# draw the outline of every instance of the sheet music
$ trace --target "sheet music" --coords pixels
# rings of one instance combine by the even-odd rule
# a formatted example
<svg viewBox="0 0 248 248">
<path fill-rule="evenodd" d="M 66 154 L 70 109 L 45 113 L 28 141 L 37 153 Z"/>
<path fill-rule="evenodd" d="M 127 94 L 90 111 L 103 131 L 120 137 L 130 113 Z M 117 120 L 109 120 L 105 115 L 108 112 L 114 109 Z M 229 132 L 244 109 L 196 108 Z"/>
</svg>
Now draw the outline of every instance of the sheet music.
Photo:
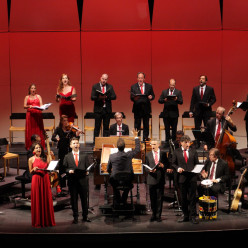
<svg viewBox="0 0 248 248">
<path fill-rule="evenodd" d="M 33 106 L 31 107 L 37 109 L 41 110 L 45 110 L 49 108 L 52 104 L 53 103 L 48 103 L 46 104 L 45 104 L 41 106 Z"/>
<path fill-rule="evenodd" d="M 194 168 L 191 172 L 194 173 L 200 173 L 204 166 L 204 164 L 196 164 Z"/>
<path fill-rule="evenodd" d="M 146 164 L 142 164 L 143 166 L 150 170 L 154 170 Z"/>
<path fill-rule="evenodd" d="M 47 168 L 47 170 L 53 171 L 53 169 L 54 171 L 59 161 L 57 160 L 52 160 L 49 164 Z"/>
</svg>

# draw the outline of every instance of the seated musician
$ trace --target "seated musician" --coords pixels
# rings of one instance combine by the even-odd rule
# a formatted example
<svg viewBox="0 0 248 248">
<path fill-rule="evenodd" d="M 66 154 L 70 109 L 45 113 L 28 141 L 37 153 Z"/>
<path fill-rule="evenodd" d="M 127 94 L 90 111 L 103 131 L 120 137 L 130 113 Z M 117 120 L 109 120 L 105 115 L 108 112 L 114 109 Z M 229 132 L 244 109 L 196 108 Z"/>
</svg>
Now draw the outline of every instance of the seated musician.
<svg viewBox="0 0 248 248">
<path fill-rule="evenodd" d="M 127 172 L 133 175 L 132 159 L 133 159 L 136 154 L 140 151 L 140 142 L 138 136 L 138 132 L 137 130 L 133 130 L 133 134 L 135 138 L 135 149 L 132 151 L 124 152 L 125 147 L 125 143 L 123 139 L 119 138 L 117 142 L 118 152 L 110 155 L 107 167 L 107 170 L 110 175 L 109 181 L 113 188 L 115 201 L 116 204 L 121 204 L 125 205 L 128 197 L 129 189 L 124 191 L 121 197 L 119 190 L 115 188 L 119 186 L 119 183 L 117 179 L 116 181 L 116 175 L 119 173 L 123 172 Z M 132 180 L 128 183 L 132 184 Z"/>
<path fill-rule="evenodd" d="M 225 192 L 226 188 L 226 184 L 229 178 L 229 168 L 227 162 L 220 158 L 220 153 L 218 149 L 216 148 L 212 148 L 209 152 L 209 157 L 206 161 L 203 169 L 201 173 L 201 177 L 203 180 L 206 179 L 210 179 L 212 183 L 213 183 L 211 187 L 207 188 L 210 196 L 214 196 L 217 197 L 219 193 L 223 194 Z M 199 195 L 203 195 L 205 193 L 202 187 L 200 188 L 199 189 Z"/>
<path fill-rule="evenodd" d="M 226 130 L 229 129 L 234 132 L 238 131 L 236 126 L 233 122 L 230 116 L 224 116 L 225 112 L 225 108 L 221 106 L 219 106 L 216 111 L 216 118 L 211 118 L 207 123 L 205 131 L 206 133 L 211 135 L 212 138 L 207 140 L 206 142 L 207 148 L 206 146 L 203 148 L 207 149 L 210 149 L 214 147 L 215 147 L 215 143 L 217 142 L 218 138 L 222 132 L 224 123 L 226 120 Z"/>
<path fill-rule="evenodd" d="M 128 125 L 124 124 L 122 121 L 123 117 L 122 113 L 118 112 L 116 112 L 114 116 L 115 118 L 116 123 L 111 125 L 110 128 L 110 135 L 120 136 L 127 135 L 128 137 L 129 133 L 129 129 Z"/>
</svg>

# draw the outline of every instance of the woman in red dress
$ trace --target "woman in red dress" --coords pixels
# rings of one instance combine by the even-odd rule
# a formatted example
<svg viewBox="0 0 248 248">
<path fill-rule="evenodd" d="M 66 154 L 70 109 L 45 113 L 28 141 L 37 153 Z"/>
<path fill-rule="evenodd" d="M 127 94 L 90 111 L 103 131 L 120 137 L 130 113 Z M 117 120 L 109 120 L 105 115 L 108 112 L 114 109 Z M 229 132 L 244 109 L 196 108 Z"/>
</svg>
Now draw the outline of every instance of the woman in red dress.
<svg viewBox="0 0 248 248">
<path fill-rule="evenodd" d="M 32 144 L 31 140 L 31 136 L 35 134 L 39 135 L 41 138 L 41 144 L 44 149 L 45 145 L 44 134 L 44 127 L 42 113 L 41 111 L 33 107 L 37 106 L 41 106 L 42 104 L 42 100 L 41 96 L 36 93 L 36 88 L 35 84 L 33 84 L 29 86 L 29 94 L 25 97 L 24 102 L 24 109 L 27 109 L 26 118 L 25 139 L 25 146 L 27 150 L 29 150 Z"/>
<path fill-rule="evenodd" d="M 61 79 L 60 77 L 59 85 L 57 89 L 56 101 L 59 102 L 60 102 L 59 109 L 60 117 L 63 115 L 67 115 L 68 117 L 68 121 L 70 122 L 74 122 L 75 112 L 74 100 L 75 102 L 76 100 L 76 91 L 74 87 L 72 86 L 71 85 L 69 78 L 67 74 L 62 74 Z"/>
<path fill-rule="evenodd" d="M 55 226 L 54 212 L 52 194 L 50 181 L 48 172 L 44 170 L 38 170 L 41 169 L 46 169 L 50 161 L 49 156 L 46 156 L 42 147 L 39 143 L 35 143 L 32 145 L 32 149 L 34 156 L 31 157 L 28 162 L 29 166 L 29 170 L 32 175 L 31 190 L 31 210 L 32 226 L 35 227 Z"/>
</svg>

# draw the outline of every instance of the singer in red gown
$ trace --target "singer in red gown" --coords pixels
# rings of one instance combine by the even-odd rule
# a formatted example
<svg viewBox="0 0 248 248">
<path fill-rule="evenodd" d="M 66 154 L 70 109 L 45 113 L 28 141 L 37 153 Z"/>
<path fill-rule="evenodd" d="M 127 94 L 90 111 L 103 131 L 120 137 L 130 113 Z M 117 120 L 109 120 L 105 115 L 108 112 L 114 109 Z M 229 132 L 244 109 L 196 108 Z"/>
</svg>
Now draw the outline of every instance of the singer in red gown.
<svg viewBox="0 0 248 248">
<path fill-rule="evenodd" d="M 29 166 L 29 170 L 32 175 L 31 190 L 31 212 L 32 226 L 36 228 L 51 226 L 55 226 L 55 221 L 53 203 L 51 187 L 49 176 L 48 172 L 38 169 L 46 169 L 50 161 L 49 156 L 46 156 L 42 147 L 39 143 L 34 143 L 32 146 L 34 156 L 31 157 L 28 162 Z"/>
<path fill-rule="evenodd" d="M 61 79 L 60 77 L 59 85 L 57 90 L 56 101 L 61 103 L 60 104 L 59 106 L 59 110 L 60 118 L 63 114 L 64 115 L 68 116 L 68 121 L 70 122 L 74 122 L 75 112 L 75 108 L 74 101 L 76 101 L 76 91 L 74 87 L 72 86 L 71 85 L 69 78 L 67 74 L 62 74 Z"/>
<path fill-rule="evenodd" d="M 34 108 L 34 106 L 41 106 L 42 104 L 42 100 L 41 96 L 36 93 L 36 88 L 35 84 L 33 84 L 29 86 L 29 94 L 25 97 L 24 102 L 24 109 L 27 109 L 26 118 L 25 139 L 25 146 L 27 150 L 29 150 L 31 146 L 31 136 L 35 134 L 40 136 L 41 138 L 41 144 L 44 149 L 45 145 L 44 134 L 44 126 L 42 114 L 42 111 Z"/>
</svg>

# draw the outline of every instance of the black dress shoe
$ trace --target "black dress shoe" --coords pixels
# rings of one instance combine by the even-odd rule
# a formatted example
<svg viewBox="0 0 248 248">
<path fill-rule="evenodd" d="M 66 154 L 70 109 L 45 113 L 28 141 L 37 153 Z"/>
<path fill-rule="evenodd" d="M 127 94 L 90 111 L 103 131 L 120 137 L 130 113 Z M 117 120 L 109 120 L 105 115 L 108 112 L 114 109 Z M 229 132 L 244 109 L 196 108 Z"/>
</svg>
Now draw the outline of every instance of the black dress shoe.
<svg viewBox="0 0 248 248">
<path fill-rule="evenodd" d="M 71 223 L 75 224 L 78 224 L 78 218 L 74 218 L 73 222 Z"/>
<path fill-rule="evenodd" d="M 153 215 L 150 219 L 150 222 L 154 222 L 156 219 L 155 215 L 154 217 Z"/>
<path fill-rule="evenodd" d="M 91 220 L 87 217 L 85 217 L 81 220 L 84 222 L 91 222 Z"/>
<path fill-rule="evenodd" d="M 191 220 L 192 223 L 195 224 L 199 224 L 199 221 L 195 218 L 197 217 L 192 217 Z"/>
<path fill-rule="evenodd" d="M 155 220 L 158 222 L 162 222 L 162 218 L 160 217 L 159 217 Z"/>
<path fill-rule="evenodd" d="M 182 217 L 178 219 L 178 222 L 188 222 L 189 220 L 189 218 L 187 217 L 182 216 Z"/>
</svg>

